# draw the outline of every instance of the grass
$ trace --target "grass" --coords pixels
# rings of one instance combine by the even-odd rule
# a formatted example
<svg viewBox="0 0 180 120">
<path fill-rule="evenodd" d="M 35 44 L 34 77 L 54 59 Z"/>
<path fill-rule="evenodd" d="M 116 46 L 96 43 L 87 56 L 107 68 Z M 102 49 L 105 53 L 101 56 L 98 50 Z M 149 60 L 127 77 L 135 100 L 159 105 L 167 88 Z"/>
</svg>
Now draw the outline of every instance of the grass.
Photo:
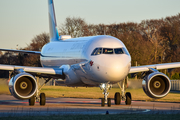
<svg viewBox="0 0 180 120">
<path fill-rule="evenodd" d="M 67 120 L 96 120 L 94 119 L 103 120 L 140 120 L 138 119 L 147 120 L 176 120 L 176 119 L 178 120 L 180 116 L 179 114 L 157 114 L 159 115 L 154 114 L 148 115 L 150 114 L 117 114 L 115 115 L 59 115 L 43 116 L 33 116 L 33 118 L 29 116 L 21 117 L 1 117 L 0 119 L 3 120 L 20 120 L 18 119 L 23 120 L 33 120 L 31 119 L 40 120 L 62 120 L 60 119 Z"/>
<path fill-rule="evenodd" d="M 87 98 L 98 99 L 103 97 L 103 91 L 98 87 L 94 87 L 88 88 L 82 87 L 74 88 L 70 87 L 54 86 L 45 86 L 42 90 L 42 92 L 45 92 L 47 97 L 68 97 Z M 153 99 L 147 96 L 144 92 L 142 88 L 137 88 L 139 89 L 127 89 L 126 92 L 130 92 L 132 96 L 132 100 L 149 101 L 155 101 L 155 99 Z M 156 101 L 173 102 L 180 102 L 180 94 L 178 93 L 169 93 L 167 96 L 161 99 L 156 100 Z M 115 91 L 116 92 L 120 92 L 120 89 L 118 88 L 112 88 L 112 89 L 107 92 L 109 92 L 109 96 L 107 97 L 114 98 Z"/>
<path fill-rule="evenodd" d="M 87 88 L 83 87 L 79 87 L 77 88 L 73 87 L 55 86 L 44 86 L 41 91 L 45 93 L 47 97 L 53 97 L 55 98 L 60 97 L 77 98 L 85 98 L 98 99 L 103 97 L 103 91 L 98 87 L 89 87 Z M 127 89 L 126 92 L 131 92 L 132 98 L 132 100 L 149 101 L 155 101 L 155 100 L 147 96 L 144 92 L 142 88 L 139 88 L 135 89 Z M 167 96 L 161 99 L 156 100 L 156 101 L 173 102 L 180 102 L 180 94 L 178 93 L 169 93 Z M 0 85 L 0 94 L 10 94 L 9 89 L 7 85 Z M 112 88 L 112 89 L 107 92 L 109 92 L 109 96 L 107 97 L 114 98 L 115 91 L 116 92 L 120 92 L 120 89 L 118 88 Z"/>
<path fill-rule="evenodd" d="M 0 94 L 9 94 L 10 95 L 9 89 L 7 85 L 4 85 L 0 84 Z"/>
</svg>

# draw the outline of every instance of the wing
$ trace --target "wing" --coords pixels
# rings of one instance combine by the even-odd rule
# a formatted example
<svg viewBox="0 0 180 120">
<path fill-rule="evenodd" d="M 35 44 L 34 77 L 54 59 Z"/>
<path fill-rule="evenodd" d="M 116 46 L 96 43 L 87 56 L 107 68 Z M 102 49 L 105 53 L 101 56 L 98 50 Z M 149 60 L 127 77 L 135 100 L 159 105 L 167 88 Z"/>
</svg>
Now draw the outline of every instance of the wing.
<svg viewBox="0 0 180 120">
<path fill-rule="evenodd" d="M 25 53 L 30 54 L 34 54 L 41 55 L 41 52 L 39 51 L 30 51 L 24 50 L 20 50 L 6 49 L 0 49 L 0 51 L 4 51 L 15 52 Z"/>
<path fill-rule="evenodd" d="M 64 79 L 63 69 L 61 68 L 52 68 L 36 67 L 20 66 L 8 65 L 4 65 L 0 64 L 0 70 L 16 71 L 22 71 L 36 75 L 44 77 L 46 77 L 59 78 Z"/>
<path fill-rule="evenodd" d="M 178 68 L 180 67 L 180 62 L 176 62 L 172 63 L 168 63 L 158 64 L 151 65 L 137 66 L 132 66 L 129 72 L 130 73 L 135 73 L 140 72 L 149 71 L 150 68 L 153 68 L 159 70 L 163 69 Z"/>
<path fill-rule="evenodd" d="M 30 73 L 37 76 L 46 77 L 59 78 L 64 79 L 63 69 L 61 68 L 51 68 L 37 67 L 21 66 L 12 65 L 8 65 L 0 64 L 0 70 L 16 71 L 21 71 L 25 72 Z M 0 51 L 4 51 L 17 52 L 31 54 L 41 55 L 41 52 L 37 51 L 33 51 L 21 50 L 5 49 L 0 49 Z"/>
</svg>

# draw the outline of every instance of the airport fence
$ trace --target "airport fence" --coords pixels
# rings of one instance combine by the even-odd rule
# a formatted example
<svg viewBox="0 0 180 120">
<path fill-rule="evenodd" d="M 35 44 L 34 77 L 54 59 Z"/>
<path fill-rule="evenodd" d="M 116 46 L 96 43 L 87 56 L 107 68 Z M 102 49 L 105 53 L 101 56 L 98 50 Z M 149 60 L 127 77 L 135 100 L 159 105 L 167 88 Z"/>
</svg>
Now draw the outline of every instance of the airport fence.
<svg viewBox="0 0 180 120">
<path fill-rule="evenodd" d="M 142 88 L 142 79 L 136 79 L 138 80 L 133 79 L 129 79 L 128 82 L 128 88 L 134 88 L 132 89 L 138 88 Z M 180 80 L 171 80 L 171 91 L 180 91 Z M 118 87 L 118 85 L 116 84 L 114 84 L 113 87 Z"/>
<path fill-rule="evenodd" d="M 179 91 L 180 89 L 180 80 L 171 80 L 171 90 L 175 91 Z"/>
</svg>

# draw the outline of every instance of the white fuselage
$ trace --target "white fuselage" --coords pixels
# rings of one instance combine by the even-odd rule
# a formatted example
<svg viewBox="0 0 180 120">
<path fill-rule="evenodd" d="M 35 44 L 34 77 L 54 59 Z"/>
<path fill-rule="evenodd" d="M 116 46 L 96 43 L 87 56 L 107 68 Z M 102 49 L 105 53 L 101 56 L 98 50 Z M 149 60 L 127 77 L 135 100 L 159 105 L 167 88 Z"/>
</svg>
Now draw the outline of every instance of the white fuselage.
<svg viewBox="0 0 180 120">
<path fill-rule="evenodd" d="M 65 40 L 55 41 L 49 43 L 44 46 L 41 52 L 41 63 L 43 67 L 63 68 L 66 76 L 66 84 L 78 86 L 96 86 L 102 83 L 116 83 L 122 80 L 128 75 L 131 65 L 131 57 L 128 52 L 124 44 L 118 39 L 110 36 L 102 35 L 100 36 L 84 37 L 78 38 L 74 38 Z M 115 49 L 118 48 L 123 48 L 124 52 L 124 53 L 120 54 L 116 54 Z M 100 49 L 101 53 L 94 54 L 92 53 L 96 50 L 94 49 Z M 105 54 L 105 49 L 109 50 L 109 54 Z"/>
</svg>

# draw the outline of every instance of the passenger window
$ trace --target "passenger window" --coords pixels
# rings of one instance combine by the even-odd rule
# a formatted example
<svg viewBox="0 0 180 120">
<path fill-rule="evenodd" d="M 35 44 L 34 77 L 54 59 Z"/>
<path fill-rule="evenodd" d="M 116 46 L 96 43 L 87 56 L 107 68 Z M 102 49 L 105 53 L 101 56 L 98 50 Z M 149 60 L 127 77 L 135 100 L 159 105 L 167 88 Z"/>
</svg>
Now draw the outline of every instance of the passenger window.
<svg viewBox="0 0 180 120">
<path fill-rule="evenodd" d="M 103 48 L 103 54 L 113 54 L 113 49 L 107 48 Z"/>
<path fill-rule="evenodd" d="M 118 49 L 114 49 L 116 55 L 117 54 L 124 54 L 124 52 L 122 48 L 116 48 Z"/>
<path fill-rule="evenodd" d="M 98 48 L 94 49 L 94 50 L 91 55 L 98 55 L 102 53 L 102 48 Z"/>
</svg>

